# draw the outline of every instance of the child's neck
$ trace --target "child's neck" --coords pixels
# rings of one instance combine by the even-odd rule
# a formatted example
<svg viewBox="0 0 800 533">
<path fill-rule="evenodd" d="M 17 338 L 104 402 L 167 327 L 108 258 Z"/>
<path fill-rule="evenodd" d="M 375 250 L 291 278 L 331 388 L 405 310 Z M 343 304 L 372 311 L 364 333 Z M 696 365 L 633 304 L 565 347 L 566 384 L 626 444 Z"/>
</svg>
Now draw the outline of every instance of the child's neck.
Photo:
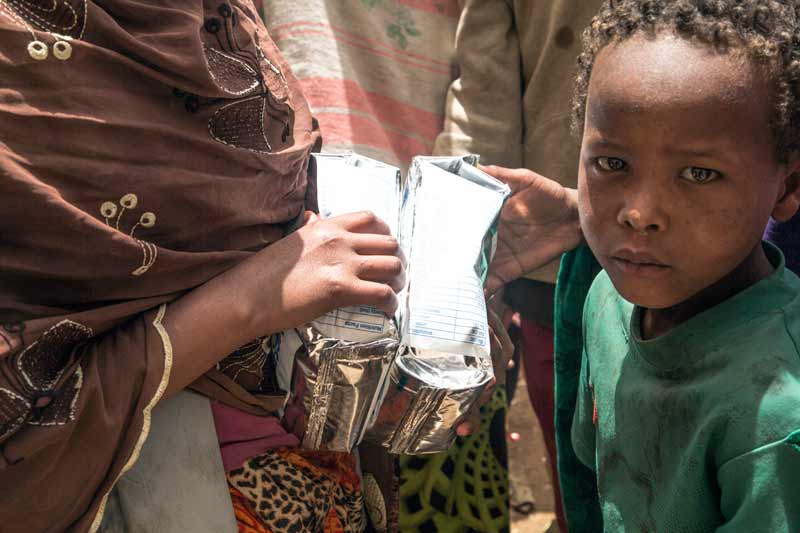
<svg viewBox="0 0 800 533">
<path fill-rule="evenodd" d="M 690 298 L 672 307 L 660 309 L 645 309 L 642 317 L 641 332 L 643 339 L 651 339 L 662 335 L 696 315 L 720 303 L 770 275 L 774 270 L 766 256 L 760 241 L 750 254 L 733 270 L 719 281 L 704 289 Z"/>
</svg>

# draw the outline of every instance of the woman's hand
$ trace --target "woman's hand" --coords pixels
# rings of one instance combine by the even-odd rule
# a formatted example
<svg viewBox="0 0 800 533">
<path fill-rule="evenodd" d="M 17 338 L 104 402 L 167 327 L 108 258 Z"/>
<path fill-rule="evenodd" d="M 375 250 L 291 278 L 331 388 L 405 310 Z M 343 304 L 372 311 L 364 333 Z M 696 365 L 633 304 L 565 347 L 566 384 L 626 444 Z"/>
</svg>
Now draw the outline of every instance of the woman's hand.
<svg viewBox="0 0 800 533">
<path fill-rule="evenodd" d="M 252 260 L 257 261 L 263 253 L 263 263 L 272 267 L 271 277 L 277 280 L 279 290 L 270 294 L 266 292 L 260 298 L 280 313 L 271 313 L 269 318 L 265 317 L 263 334 L 299 326 L 336 308 L 357 304 L 375 306 L 391 316 L 397 307 L 397 294 L 405 285 L 405 261 L 397 240 L 390 235 L 389 227 L 371 212 L 360 212 L 322 220 L 315 216 L 307 216 L 304 226 L 256 255 Z"/>
<path fill-rule="evenodd" d="M 396 293 L 405 286 L 405 261 L 397 242 L 390 234 L 388 226 L 371 213 L 361 212 L 323 220 L 308 215 L 304 226 L 188 293 L 169 305 L 164 322 L 174 347 L 173 364 L 167 396 L 183 388 L 235 349 L 252 339 L 302 325 L 336 308 L 356 304 L 372 305 L 391 315 L 397 307 Z"/>
<path fill-rule="evenodd" d="M 577 247 L 582 240 L 577 207 L 577 190 L 566 188 L 556 182 L 525 169 L 512 170 L 494 166 L 481 167 L 482 170 L 509 185 L 513 193 L 501 211 L 498 235 L 498 246 L 488 273 L 486 289 L 489 294 L 493 294 L 505 284 L 549 263 L 565 252 Z"/>
</svg>

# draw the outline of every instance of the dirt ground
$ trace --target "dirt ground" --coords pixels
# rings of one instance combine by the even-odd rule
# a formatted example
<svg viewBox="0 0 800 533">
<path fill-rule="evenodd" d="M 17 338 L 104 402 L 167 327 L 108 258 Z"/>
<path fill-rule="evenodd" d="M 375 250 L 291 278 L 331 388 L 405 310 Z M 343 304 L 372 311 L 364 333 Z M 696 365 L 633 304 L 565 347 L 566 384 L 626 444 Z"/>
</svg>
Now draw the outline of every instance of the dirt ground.
<svg viewBox="0 0 800 533">
<path fill-rule="evenodd" d="M 509 435 L 515 433 L 519 434 L 519 440 L 509 439 L 509 477 L 512 513 L 511 533 L 558 533 L 558 527 L 555 523 L 553 489 L 549 473 L 548 460 L 539 424 L 528 399 L 527 387 L 524 378 L 522 370 L 507 421 L 507 430 Z"/>
</svg>

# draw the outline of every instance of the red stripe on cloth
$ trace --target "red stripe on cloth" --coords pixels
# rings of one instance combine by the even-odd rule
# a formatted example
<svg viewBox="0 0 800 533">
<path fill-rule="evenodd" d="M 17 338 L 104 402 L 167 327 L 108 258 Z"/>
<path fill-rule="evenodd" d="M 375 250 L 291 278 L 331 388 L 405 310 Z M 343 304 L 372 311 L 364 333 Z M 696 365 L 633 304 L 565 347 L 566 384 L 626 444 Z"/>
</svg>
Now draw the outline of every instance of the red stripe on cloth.
<svg viewBox="0 0 800 533">
<path fill-rule="evenodd" d="M 328 107 L 337 107 L 372 115 L 377 121 L 402 131 L 411 132 L 432 144 L 441 130 L 444 115 L 427 111 L 384 95 L 366 90 L 355 81 L 330 78 L 315 77 L 303 79 L 300 82 L 305 97 L 312 109 Z"/>
<path fill-rule="evenodd" d="M 273 40 L 277 40 L 283 31 L 301 26 L 306 26 L 331 29 L 331 31 L 342 34 L 353 39 L 362 41 L 369 44 L 386 49 L 390 51 L 439 66 L 450 68 L 451 63 L 446 61 L 440 61 L 433 58 L 412 53 L 395 46 L 390 45 L 383 42 L 365 37 L 365 36 L 353 33 L 344 28 L 322 22 L 310 21 L 295 21 L 295 22 L 279 25 L 272 28 L 271 33 Z"/>
<path fill-rule="evenodd" d="M 428 155 L 432 149 L 432 145 L 399 133 L 385 130 L 376 122 L 367 118 L 350 115 L 331 113 L 316 113 L 315 116 L 319 122 L 324 141 L 348 146 L 357 144 L 369 146 L 394 154 L 399 161 L 409 162 L 414 155 Z"/>
<path fill-rule="evenodd" d="M 447 16 L 453 18 L 457 18 L 460 13 L 460 9 L 458 6 L 457 0 L 399 0 L 399 3 L 418 10 Z"/>
<path fill-rule="evenodd" d="M 301 35 L 320 35 L 332 37 L 335 40 L 357 48 L 363 49 L 376 55 L 388 58 L 400 63 L 436 74 L 443 75 L 450 77 L 451 73 L 450 69 L 437 68 L 426 65 L 401 57 L 397 54 L 384 52 L 332 32 L 313 30 L 299 30 L 283 32 L 272 36 L 273 41 L 277 43 L 284 40 Z M 404 51 L 402 55 L 409 56 Z"/>
</svg>

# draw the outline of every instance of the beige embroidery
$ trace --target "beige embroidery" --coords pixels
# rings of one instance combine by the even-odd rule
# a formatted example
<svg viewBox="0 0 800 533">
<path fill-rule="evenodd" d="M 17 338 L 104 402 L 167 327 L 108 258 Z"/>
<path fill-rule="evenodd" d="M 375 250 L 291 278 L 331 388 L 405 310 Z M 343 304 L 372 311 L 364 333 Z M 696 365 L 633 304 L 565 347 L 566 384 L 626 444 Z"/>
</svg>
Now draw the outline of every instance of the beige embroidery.
<svg viewBox="0 0 800 533">
<path fill-rule="evenodd" d="M 29 415 L 31 407 L 30 402 L 25 398 L 13 391 L 5 388 L 0 388 L 0 442 L 3 442 L 6 438 L 15 433 L 24 425 Z"/>
<path fill-rule="evenodd" d="M 203 45 L 209 67 L 209 71 L 216 84 L 225 91 L 234 96 L 244 96 L 256 90 L 260 86 L 256 71 L 244 61 L 222 51 Z"/>
<path fill-rule="evenodd" d="M 13 10 L 19 19 L 29 21 L 39 29 L 48 32 L 61 36 L 67 36 L 79 39 L 83 37 L 86 27 L 88 7 L 86 0 L 77 0 L 80 6 L 76 9 L 69 0 L 36 1 L 24 0 L 0 0 L 7 10 Z M 61 20 L 66 22 L 58 24 Z"/>
<path fill-rule="evenodd" d="M 88 7 L 87 0 L 52 0 L 51 2 L 23 0 L 0 0 L 0 13 L 26 30 L 32 38 L 27 47 L 28 54 L 33 60 L 44 61 L 49 57 L 49 49 L 46 43 L 39 39 L 34 30 L 41 31 L 54 38 L 56 42 L 53 47 L 53 57 L 62 61 L 68 60 L 72 55 L 72 46 L 69 41 L 74 38 L 81 39 L 84 34 L 88 17 Z M 75 8 L 72 3 L 79 4 Z"/>
<path fill-rule="evenodd" d="M 17 370 L 31 389 L 41 391 L 52 389 L 61 378 L 65 369 L 61 363 L 51 360 L 57 356 L 53 353 L 63 350 L 65 341 L 70 348 L 79 342 L 91 338 L 94 334 L 92 329 L 71 320 L 66 319 L 59 322 L 44 332 L 40 338 L 22 351 L 17 357 L 16 362 Z M 46 361 L 40 362 L 55 368 L 49 368 L 50 375 L 43 371 L 34 375 L 26 361 L 31 357 L 50 358 Z"/>
<path fill-rule="evenodd" d="M 62 320 L 45 331 L 36 341 L 13 357 L 11 364 L 20 378 L 20 387 L 16 392 L 0 387 L 0 440 L 4 439 L 18 430 L 25 424 L 36 426 L 63 426 L 75 420 L 77 403 L 81 392 L 84 377 L 82 368 L 79 363 L 75 369 L 72 362 L 75 348 L 93 336 L 93 329 L 70 320 Z M 73 372 L 65 378 L 65 372 L 73 367 Z"/>
<path fill-rule="evenodd" d="M 158 248 L 153 244 L 135 237 L 135 231 L 140 227 L 149 229 L 155 226 L 157 219 L 155 213 L 147 211 L 141 214 L 138 220 L 131 228 L 129 232 L 129 236 L 135 239 L 139 245 L 142 251 L 142 264 L 130 273 L 134 276 L 140 276 L 147 272 L 155 263 L 158 255 Z M 112 201 L 107 201 L 102 204 L 100 208 L 101 215 L 110 228 L 112 225 L 112 219 L 114 228 L 121 231 L 120 225 L 124 212 L 134 210 L 138 206 L 139 200 L 136 194 L 132 193 L 128 193 L 121 197 L 119 201 L 119 206 Z"/>
<path fill-rule="evenodd" d="M 122 476 L 131 469 L 138 459 L 142 448 L 149 434 L 151 422 L 151 414 L 152 410 L 162 397 L 168 385 L 173 361 L 173 348 L 169 334 L 162 323 L 166 310 L 166 304 L 162 304 L 159 309 L 155 318 L 152 323 L 161 338 L 164 354 L 164 370 L 159 384 L 153 397 L 143 410 L 143 418 L 142 429 L 129 458 L 106 493 L 102 498 L 97 512 L 90 528 L 90 533 L 96 533 L 100 528 L 109 496 L 114 487 Z"/>
<path fill-rule="evenodd" d="M 260 153 L 270 153 L 280 151 L 289 145 L 293 126 L 293 110 L 288 102 L 290 94 L 288 83 L 280 69 L 267 58 L 260 46 L 258 32 L 253 37 L 253 41 L 242 47 L 238 41 L 234 30 L 236 15 L 226 3 L 217 10 L 221 18 L 214 16 L 207 18 L 203 26 L 206 33 L 214 35 L 220 48 L 204 45 L 203 49 L 211 76 L 217 86 L 227 94 L 239 98 L 218 108 L 208 122 L 208 129 L 213 139 L 228 146 Z"/>
<path fill-rule="evenodd" d="M 63 61 L 67 60 L 71 57 L 72 53 L 72 46 L 69 42 L 65 40 L 61 40 L 56 42 L 53 47 L 53 53 L 56 58 Z"/>
<path fill-rule="evenodd" d="M 72 393 L 67 412 L 66 417 L 44 416 L 28 420 L 28 425 L 43 426 L 49 426 L 64 425 L 68 422 L 75 421 L 76 408 L 83 383 L 83 371 L 81 366 L 79 365 L 66 387 L 71 387 L 70 391 L 65 390 L 62 394 Z"/>
</svg>

